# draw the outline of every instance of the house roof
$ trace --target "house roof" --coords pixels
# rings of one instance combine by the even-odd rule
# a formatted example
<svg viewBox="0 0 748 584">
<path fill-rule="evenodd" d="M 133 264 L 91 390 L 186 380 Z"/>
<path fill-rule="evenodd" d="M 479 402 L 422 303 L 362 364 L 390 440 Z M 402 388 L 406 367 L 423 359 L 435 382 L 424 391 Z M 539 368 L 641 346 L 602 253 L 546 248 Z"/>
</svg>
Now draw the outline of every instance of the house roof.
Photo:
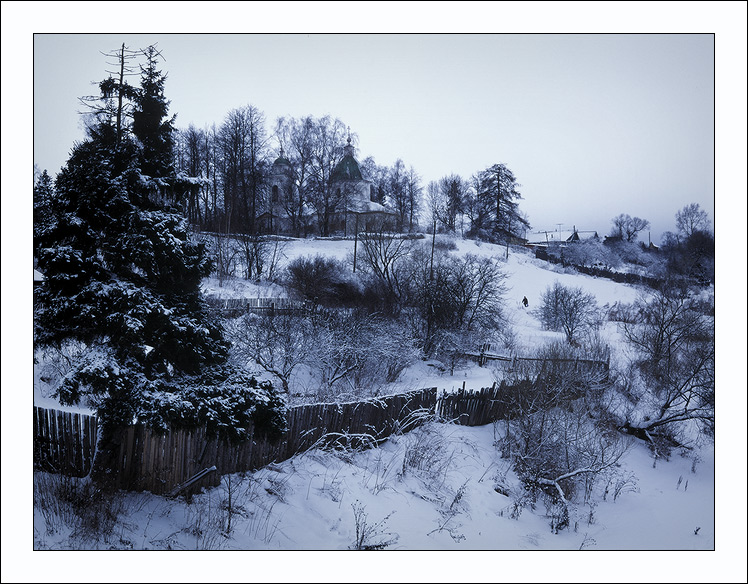
<svg viewBox="0 0 748 584">
<path fill-rule="evenodd" d="M 585 240 L 594 238 L 598 236 L 597 231 L 581 231 L 577 230 L 557 231 L 540 231 L 528 235 L 528 244 L 538 244 L 561 243 L 572 241 L 576 239 L 581 240 Z"/>
</svg>

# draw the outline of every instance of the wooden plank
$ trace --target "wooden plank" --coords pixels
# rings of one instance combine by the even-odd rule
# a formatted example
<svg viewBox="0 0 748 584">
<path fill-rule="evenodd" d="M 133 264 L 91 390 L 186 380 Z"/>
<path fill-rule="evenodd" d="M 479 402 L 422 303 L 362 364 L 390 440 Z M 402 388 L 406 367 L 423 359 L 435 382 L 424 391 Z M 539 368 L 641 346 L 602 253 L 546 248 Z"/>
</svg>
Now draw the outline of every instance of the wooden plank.
<svg viewBox="0 0 748 584">
<path fill-rule="evenodd" d="M 51 448 L 50 433 L 51 429 L 50 414 L 45 408 L 40 409 L 41 421 L 40 419 L 42 438 L 42 462 L 43 466 L 47 471 L 50 467 Z"/>
<path fill-rule="evenodd" d="M 181 482 L 178 468 L 179 460 L 178 450 L 179 430 L 173 430 L 171 434 L 170 457 L 170 465 L 169 467 L 171 471 L 170 482 L 167 486 L 167 491 L 169 491 Z"/>
<path fill-rule="evenodd" d="M 35 467 L 38 467 L 40 459 L 40 447 L 39 434 L 38 411 L 38 407 L 34 406 L 33 417 L 33 451 L 34 461 Z"/>
<path fill-rule="evenodd" d="M 62 425 L 63 429 L 62 440 L 64 459 L 64 473 L 70 475 L 74 473 L 73 454 L 73 440 L 72 417 L 72 412 L 62 412 Z"/>
<path fill-rule="evenodd" d="M 174 467 L 175 463 L 174 446 L 174 431 L 170 429 L 167 436 L 165 444 L 164 463 L 164 470 L 162 486 L 163 492 L 168 492 L 178 484 L 175 480 L 175 472 Z"/>
<path fill-rule="evenodd" d="M 152 431 L 148 428 L 144 428 L 143 437 L 143 452 L 140 465 L 140 470 L 139 485 L 141 489 L 151 491 L 151 493 L 153 488 L 152 475 L 152 449 L 154 440 Z"/>
<path fill-rule="evenodd" d="M 175 433 L 176 445 L 175 451 L 176 455 L 175 462 L 175 484 L 171 486 L 171 488 L 185 481 L 187 478 L 184 473 L 184 431 L 180 429 Z"/>
<path fill-rule="evenodd" d="M 170 434 L 169 459 L 169 467 L 170 471 L 169 482 L 165 485 L 166 491 L 170 491 L 181 482 L 178 467 L 179 460 L 178 451 L 178 446 L 179 430 L 172 430 Z"/>
<path fill-rule="evenodd" d="M 42 408 L 38 408 L 37 415 L 38 415 L 39 433 L 39 453 L 40 457 L 39 460 L 40 468 L 44 469 L 48 469 L 47 461 L 49 454 L 49 447 L 48 443 L 49 429 L 46 409 Z"/>
<path fill-rule="evenodd" d="M 50 427 L 51 449 L 51 458 L 53 466 L 57 473 L 62 471 L 62 460 L 59 435 L 60 432 L 59 427 L 59 411 L 50 411 Z"/>
<path fill-rule="evenodd" d="M 128 485 L 128 490 L 141 491 L 144 487 L 145 455 L 144 450 L 144 446 L 147 439 L 145 426 L 141 424 L 132 425 L 132 435 L 130 439 L 132 443 L 130 447 L 131 452 L 128 465 L 127 473 L 122 476 Z"/>
<path fill-rule="evenodd" d="M 34 406 L 34 460 L 36 468 L 42 468 L 43 460 L 43 421 L 41 408 Z"/>
<path fill-rule="evenodd" d="M 165 435 L 158 433 L 154 433 L 152 437 L 152 446 L 151 467 L 150 471 L 151 475 L 151 492 L 154 494 L 162 494 L 161 474 L 161 470 L 163 466 L 163 456 Z"/>
<path fill-rule="evenodd" d="M 171 446 L 173 439 L 173 433 L 170 428 L 164 435 L 162 442 L 161 461 L 161 476 L 159 482 L 159 488 L 163 494 L 167 492 L 173 487 L 168 486 L 173 483 L 172 476 Z"/>
<path fill-rule="evenodd" d="M 74 443 L 74 465 L 78 476 L 85 476 L 86 473 L 83 466 L 82 447 L 82 415 L 77 413 L 73 415 Z"/>
<path fill-rule="evenodd" d="M 135 428 L 134 426 L 129 426 L 125 434 L 126 445 L 125 452 L 125 459 L 122 472 L 122 483 L 125 489 L 129 488 L 134 462 Z"/>
<path fill-rule="evenodd" d="M 48 466 L 56 471 L 58 463 L 57 458 L 56 435 L 56 416 L 54 410 L 46 410 L 47 426 L 47 456 Z"/>
<path fill-rule="evenodd" d="M 186 481 L 194 475 L 192 462 L 194 457 L 193 448 L 194 442 L 191 430 L 185 430 L 184 441 L 183 473 Z"/>
<path fill-rule="evenodd" d="M 224 467 L 222 459 L 223 455 L 223 442 L 216 437 L 215 440 L 215 450 L 214 461 L 211 463 L 216 466 L 217 469 L 216 474 L 220 476 L 223 472 L 223 467 Z"/>
<path fill-rule="evenodd" d="M 91 468 L 93 467 L 93 463 L 95 459 L 98 448 L 98 441 L 99 437 L 98 432 L 98 418 L 94 416 L 89 418 L 90 432 L 91 463 Z"/>
<path fill-rule="evenodd" d="M 132 457 L 130 467 L 130 471 L 128 475 L 128 482 L 130 490 L 139 490 L 141 464 L 142 462 L 142 453 L 143 425 L 138 425 L 134 426 L 132 450 Z"/>
<path fill-rule="evenodd" d="M 56 426 L 54 420 L 54 411 L 48 409 L 45 413 L 46 419 L 47 453 L 46 462 L 49 469 L 55 471 L 57 463 L 55 453 L 56 448 L 55 443 L 55 430 Z"/>
<path fill-rule="evenodd" d="M 138 436 L 137 447 L 135 458 L 137 464 L 135 465 L 136 470 L 134 479 L 136 486 L 136 490 L 140 491 L 144 488 L 145 462 L 145 444 L 149 431 L 144 424 L 139 424 L 137 434 Z"/>
<path fill-rule="evenodd" d="M 156 470 L 157 470 L 159 462 L 159 454 L 162 449 L 163 435 L 159 433 L 151 432 L 150 462 L 149 463 L 148 473 L 150 478 L 151 486 L 151 492 L 158 487 L 157 474 Z"/>
</svg>

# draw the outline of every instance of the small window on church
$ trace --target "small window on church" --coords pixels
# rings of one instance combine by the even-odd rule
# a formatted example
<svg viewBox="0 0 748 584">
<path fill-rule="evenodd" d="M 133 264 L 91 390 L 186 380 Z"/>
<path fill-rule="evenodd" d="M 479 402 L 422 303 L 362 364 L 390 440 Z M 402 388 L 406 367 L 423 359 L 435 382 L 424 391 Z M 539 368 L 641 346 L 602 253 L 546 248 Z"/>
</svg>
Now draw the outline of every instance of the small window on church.
<svg viewBox="0 0 748 584">
<path fill-rule="evenodd" d="M 279 190 L 277 185 L 273 185 L 272 190 L 272 201 L 275 203 L 279 201 Z"/>
<path fill-rule="evenodd" d="M 370 201 L 374 202 L 375 200 L 375 189 L 373 185 L 370 185 Z"/>
</svg>

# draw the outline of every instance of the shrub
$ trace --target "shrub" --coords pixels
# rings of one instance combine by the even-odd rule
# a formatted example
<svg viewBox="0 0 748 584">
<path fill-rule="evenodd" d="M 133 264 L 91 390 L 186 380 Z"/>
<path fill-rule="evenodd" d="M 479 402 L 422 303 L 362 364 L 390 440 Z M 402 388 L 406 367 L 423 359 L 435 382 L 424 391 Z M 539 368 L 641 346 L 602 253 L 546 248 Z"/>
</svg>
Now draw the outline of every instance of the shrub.
<svg viewBox="0 0 748 584">
<path fill-rule="evenodd" d="M 233 440 L 247 439 L 247 428 L 252 424 L 255 433 L 277 439 L 286 428 L 286 400 L 275 388 L 270 381 L 258 381 L 254 376 L 226 367 L 209 371 L 199 377 L 180 381 L 179 386 L 162 383 L 156 392 L 149 393 L 143 420 L 157 431 L 165 431 L 169 428 L 192 428 L 206 425 L 209 433 Z"/>
<path fill-rule="evenodd" d="M 86 541 L 88 546 L 92 542 L 101 541 L 105 543 L 111 543 L 119 517 L 125 512 L 124 496 L 119 492 L 102 490 L 88 478 L 78 478 L 35 471 L 33 484 L 34 494 L 34 507 L 44 520 L 46 535 L 69 531 L 71 540 Z"/>
<path fill-rule="evenodd" d="M 346 268 L 341 261 L 318 255 L 314 257 L 302 257 L 292 261 L 287 268 L 286 285 L 301 297 L 325 305 L 353 305 L 361 295 L 355 281 L 345 275 Z"/>
</svg>

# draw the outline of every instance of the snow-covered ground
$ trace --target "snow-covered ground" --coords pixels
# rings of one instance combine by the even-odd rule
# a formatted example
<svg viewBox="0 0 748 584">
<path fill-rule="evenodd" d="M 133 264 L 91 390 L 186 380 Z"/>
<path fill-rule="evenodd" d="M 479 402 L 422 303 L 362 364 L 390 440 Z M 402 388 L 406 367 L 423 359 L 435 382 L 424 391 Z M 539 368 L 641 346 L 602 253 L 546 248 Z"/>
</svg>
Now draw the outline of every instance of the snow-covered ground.
<svg viewBox="0 0 748 584">
<path fill-rule="evenodd" d="M 619 472 L 629 480 L 614 500 L 613 484 L 605 501 L 576 507 L 569 528 L 554 535 L 543 503 L 513 513 L 513 503 L 522 488 L 493 443 L 495 433 L 501 433 L 501 426 L 466 427 L 450 424 L 431 424 L 406 435 L 396 436 L 378 448 L 356 453 L 313 450 L 244 476 L 232 475 L 232 528 L 230 538 L 220 532 L 228 526 L 228 479 L 221 486 L 194 497 L 191 505 L 146 494 L 128 494 L 125 498 L 126 517 L 108 541 L 99 543 L 103 549 L 214 549 L 257 550 L 356 550 L 356 512 L 366 513 L 358 519 L 358 528 L 369 527 L 370 533 L 358 541 L 361 546 L 378 546 L 395 550 L 708 550 L 714 548 L 714 489 L 713 456 L 710 447 L 702 450 L 695 465 L 692 456 L 674 456 L 668 461 L 659 461 L 655 469 L 648 451 L 632 439 L 632 449 Z M 61 549 L 78 546 L 65 530 L 47 536 L 42 515 L 35 514 L 36 543 L 42 548 Z M 411 464 L 403 463 L 406 453 Z"/>
<path fill-rule="evenodd" d="M 715 451 L 708 443 L 696 453 L 674 453 L 670 459 L 655 462 L 645 445 L 631 437 L 630 449 L 621 462 L 618 475 L 629 478 L 617 497 L 599 495 L 596 506 L 576 505 L 570 529 L 552 533 L 543 503 L 513 513 L 512 501 L 520 488 L 516 477 L 493 443 L 502 430 L 501 423 L 473 428 L 431 422 L 422 429 L 392 439 L 375 449 L 349 454 L 311 451 L 255 472 L 231 476 L 232 514 L 226 509 L 228 482 L 195 497 L 191 504 L 144 494 L 123 494 L 125 513 L 109 541 L 100 543 L 102 549 L 341 550 L 356 548 L 356 527 L 369 529 L 363 543 L 395 550 L 505 550 L 501 555 L 394 555 L 347 558 L 325 555 L 266 556 L 200 555 L 196 562 L 179 553 L 177 560 L 189 578 L 270 581 L 485 581 L 746 581 L 735 575 L 745 561 L 745 501 L 715 497 Z M 505 266 L 508 277 L 507 310 L 520 347 L 530 349 L 559 335 L 543 330 L 532 312 L 545 288 L 556 280 L 594 294 L 600 306 L 633 302 L 640 292 L 636 287 L 583 275 L 541 262 L 527 252 L 510 249 Z M 420 362 L 402 374 L 397 384 L 404 390 L 426 387 L 477 389 L 494 383 L 492 369 L 472 366 L 448 375 Z M 319 253 L 345 259 L 353 250 L 353 241 L 305 240 L 286 245 L 284 261 Z M 717 550 L 706 555 L 635 555 L 632 561 L 619 554 L 529 556 L 505 551 L 578 550 Z M 210 278 L 203 283 L 204 292 L 225 297 L 279 296 L 280 288 L 235 280 L 221 286 Z M 41 514 L 34 512 L 34 548 L 69 549 L 82 544 L 63 528 L 48 534 Z M 505 257 L 505 247 L 457 240 L 458 252 Z M 175 568 L 174 560 L 159 554 L 155 562 L 149 554 L 142 568 L 147 578 L 159 578 L 159 562 Z M 621 342 L 614 323 L 606 323 L 601 335 L 614 347 Z M 35 379 L 35 403 L 49 407 L 52 399 Z M 402 462 L 415 451 L 425 458 L 420 468 Z M 233 523 L 229 538 L 221 534 L 230 514 Z M 732 485 L 745 495 L 745 475 Z M 715 555 L 731 559 L 714 567 Z M 519 305 L 523 295 L 529 299 L 529 310 Z M 728 467 L 723 454 L 717 473 Z M 731 488 L 718 481 L 722 495 Z"/>
</svg>

